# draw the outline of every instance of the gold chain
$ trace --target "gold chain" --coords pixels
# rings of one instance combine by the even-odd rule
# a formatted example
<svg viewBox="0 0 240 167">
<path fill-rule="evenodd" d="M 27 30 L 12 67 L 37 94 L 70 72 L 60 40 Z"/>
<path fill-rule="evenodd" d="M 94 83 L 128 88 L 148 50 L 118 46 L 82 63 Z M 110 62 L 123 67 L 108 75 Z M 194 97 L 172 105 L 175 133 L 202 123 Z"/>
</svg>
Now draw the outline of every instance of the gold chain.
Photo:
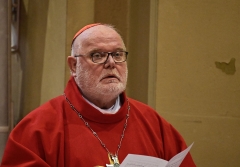
<svg viewBox="0 0 240 167">
<path fill-rule="evenodd" d="M 66 100 L 72 109 L 76 112 L 79 117 L 84 123 L 92 132 L 94 136 L 98 139 L 100 143 L 110 156 L 115 156 L 113 155 L 112 155 L 106 146 L 99 137 L 97 133 L 91 128 L 89 124 L 77 110 L 69 100 L 66 96 L 65 93 L 63 94 Z M 123 140 L 125 131 L 127 127 L 128 120 L 130 115 L 129 116 L 130 107 L 128 99 L 127 98 L 128 108 L 128 113 L 126 115 L 126 119 L 123 129 L 122 133 L 118 147 L 117 151 L 115 155 L 118 156 L 118 153 L 121 147 L 122 141 Z"/>
</svg>

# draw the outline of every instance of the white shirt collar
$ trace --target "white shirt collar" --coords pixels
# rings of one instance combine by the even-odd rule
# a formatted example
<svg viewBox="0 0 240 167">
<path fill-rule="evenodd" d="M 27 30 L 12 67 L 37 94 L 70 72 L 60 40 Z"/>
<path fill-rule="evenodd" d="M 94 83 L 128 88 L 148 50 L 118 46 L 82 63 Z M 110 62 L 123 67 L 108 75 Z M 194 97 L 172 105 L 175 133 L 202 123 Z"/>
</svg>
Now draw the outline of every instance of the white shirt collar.
<svg viewBox="0 0 240 167">
<path fill-rule="evenodd" d="M 106 114 L 113 114 L 118 113 L 116 112 L 120 109 L 121 105 L 120 100 L 120 96 L 118 96 L 118 98 L 116 100 L 115 104 L 111 107 L 107 109 L 102 109 L 97 106 L 88 100 L 84 97 L 82 96 L 89 104 L 101 112 L 101 113 Z"/>
</svg>

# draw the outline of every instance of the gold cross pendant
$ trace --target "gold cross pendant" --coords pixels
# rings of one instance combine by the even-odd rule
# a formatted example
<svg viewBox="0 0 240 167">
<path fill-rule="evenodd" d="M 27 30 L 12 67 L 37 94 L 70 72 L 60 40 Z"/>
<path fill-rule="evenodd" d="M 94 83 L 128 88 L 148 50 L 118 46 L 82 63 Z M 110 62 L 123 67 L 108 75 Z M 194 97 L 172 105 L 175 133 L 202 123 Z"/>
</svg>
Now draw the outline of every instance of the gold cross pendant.
<svg viewBox="0 0 240 167">
<path fill-rule="evenodd" d="M 106 167 L 119 167 L 120 166 L 118 158 L 116 154 L 115 155 L 109 154 L 108 155 L 110 163 L 111 164 L 106 164 Z"/>
</svg>

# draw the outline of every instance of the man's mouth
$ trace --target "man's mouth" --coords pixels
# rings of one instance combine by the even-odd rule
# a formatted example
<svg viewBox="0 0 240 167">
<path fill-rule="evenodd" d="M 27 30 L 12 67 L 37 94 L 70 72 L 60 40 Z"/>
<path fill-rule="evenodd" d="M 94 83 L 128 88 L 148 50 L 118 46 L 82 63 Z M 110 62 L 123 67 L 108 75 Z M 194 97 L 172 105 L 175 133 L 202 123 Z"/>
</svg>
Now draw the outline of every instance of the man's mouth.
<svg viewBox="0 0 240 167">
<path fill-rule="evenodd" d="M 107 79 L 116 79 L 120 80 L 119 77 L 113 74 L 114 75 L 111 74 L 109 75 L 107 75 L 101 78 L 103 79 L 100 80 Z"/>
</svg>

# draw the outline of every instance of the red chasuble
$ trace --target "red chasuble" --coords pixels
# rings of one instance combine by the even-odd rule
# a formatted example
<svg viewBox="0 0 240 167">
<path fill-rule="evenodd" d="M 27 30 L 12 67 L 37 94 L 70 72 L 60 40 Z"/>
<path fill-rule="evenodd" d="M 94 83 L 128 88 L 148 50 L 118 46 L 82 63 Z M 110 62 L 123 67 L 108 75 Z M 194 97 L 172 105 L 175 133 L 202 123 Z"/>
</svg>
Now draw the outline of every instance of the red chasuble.
<svg viewBox="0 0 240 167">
<path fill-rule="evenodd" d="M 63 95 L 62 95 L 51 100 L 33 111 L 21 120 L 11 133 L 8 140 L 0 167 L 77 167 L 75 166 L 83 167 L 106 166 L 109 162 L 107 153 L 98 140 L 74 111 L 73 111 Z M 120 164 L 128 154 L 137 154 L 153 156 L 168 160 L 186 148 L 186 144 L 180 134 L 167 122 L 152 109 L 146 105 L 130 98 L 129 97 L 130 115 L 125 133 L 118 156 Z M 83 98 L 73 78 L 71 77 L 64 92 L 69 100 L 82 115 L 106 146 L 111 153 L 116 153 L 126 118 L 128 104 L 126 98 L 126 94 L 122 92 L 121 97 L 122 106 L 116 114 L 103 114 L 87 103 Z M 181 167 L 196 167 L 189 153 L 182 163 Z"/>
</svg>

